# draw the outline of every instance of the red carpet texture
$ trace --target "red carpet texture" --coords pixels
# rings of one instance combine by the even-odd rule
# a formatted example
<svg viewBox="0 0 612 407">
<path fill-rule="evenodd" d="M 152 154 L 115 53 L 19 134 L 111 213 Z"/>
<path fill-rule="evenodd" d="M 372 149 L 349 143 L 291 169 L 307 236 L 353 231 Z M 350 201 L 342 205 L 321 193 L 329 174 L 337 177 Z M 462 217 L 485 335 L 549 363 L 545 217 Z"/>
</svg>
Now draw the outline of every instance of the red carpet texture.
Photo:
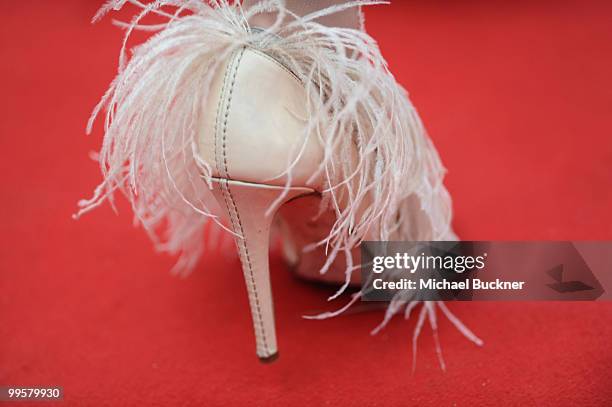
<svg viewBox="0 0 612 407">
<path fill-rule="evenodd" d="M 486 342 L 482 349 L 468 342 L 443 318 L 439 331 L 448 371 L 440 372 L 429 327 L 420 339 L 417 372 L 411 375 L 410 340 L 415 321 L 395 320 L 377 337 L 368 333 L 382 318 L 381 312 L 354 313 L 326 321 L 307 321 L 301 315 L 340 307 L 346 298 L 328 304 L 325 299 L 332 290 L 295 279 L 274 251 L 271 258 L 281 358 L 274 364 L 261 366 L 255 355 L 248 308 L 238 258 L 211 251 L 195 273 L 183 279 L 168 274 L 174 259 L 154 254 L 143 231 L 132 227 L 130 210 L 122 199 L 117 217 L 107 205 L 77 221 L 71 219 L 78 199 L 89 195 L 101 176 L 87 153 L 98 149 L 102 135 L 100 123 L 91 137 L 83 135 L 87 117 L 115 73 L 121 32 L 107 19 L 93 27 L 89 22 L 100 3 L 82 0 L 3 2 L 0 42 L 1 117 L 0 130 L 1 231 L 0 238 L 0 385 L 63 385 L 66 405 L 117 406 L 168 405 L 386 405 L 452 406 L 493 405 L 541 406 L 612 405 L 612 303 L 456 303 L 449 307 Z M 379 41 L 395 76 L 410 92 L 449 171 L 446 183 L 454 197 L 455 227 L 462 239 L 547 240 L 612 239 L 612 1 L 398 1 L 392 5 L 367 10 L 367 28 Z"/>
</svg>

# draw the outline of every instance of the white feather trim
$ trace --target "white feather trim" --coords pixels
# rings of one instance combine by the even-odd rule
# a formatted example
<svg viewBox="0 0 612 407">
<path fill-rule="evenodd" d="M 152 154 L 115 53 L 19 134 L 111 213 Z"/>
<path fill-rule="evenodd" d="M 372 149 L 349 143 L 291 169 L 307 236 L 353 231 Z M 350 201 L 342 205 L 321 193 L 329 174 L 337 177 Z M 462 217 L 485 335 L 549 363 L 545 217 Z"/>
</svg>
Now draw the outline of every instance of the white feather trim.
<svg viewBox="0 0 612 407">
<path fill-rule="evenodd" d="M 323 26 L 316 21 L 317 17 L 379 1 L 351 1 L 302 16 L 295 15 L 285 8 L 282 1 L 264 0 L 246 10 L 227 1 L 154 1 L 144 5 L 136 0 L 111 0 L 99 11 L 94 20 L 130 2 L 142 10 L 130 23 L 117 23 L 127 29 L 120 55 L 118 74 L 94 111 L 88 125 L 88 133 L 95 118 L 105 109 L 105 136 L 99 156 L 100 167 L 104 178 L 91 199 L 80 201 L 78 216 L 98 206 L 106 199 L 112 202 L 114 191 L 121 191 L 132 205 L 137 221 L 148 231 L 158 250 L 181 255 L 176 269 L 192 270 L 202 253 L 205 224 L 216 220 L 210 192 L 201 177 L 210 184 L 211 163 L 204 162 L 198 154 L 197 141 L 202 135 L 199 127 L 201 107 L 216 71 L 235 51 L 243 47 L 257 48 L 281 61 L 303 81 L 308 99 L 307 131 L 310 137 L 318 137 L 324 148 L 324 159 L 313 178 L 322 174 L 326 182 L 322 205 L 335 211 L 337 219 L 328 236 L 318 244 L 328 246 L 328 265 L 341 253 L 348 255 L 366 237 L 381 240 L 435 240 L 452 238 L 450 198 L 442 183 L 444 169 L 406 93 L 390 73 L 374 39 L 361 30 Z M 253 16 L 263 11 L 276 10 L 277 21 L 265 30 L 252 30 L 249 23 Z M 157 31 L 148 40 L 134 48 L 129 58 L 126 45 L 133 30 Z M 167 20 L 164 24 L 144 25 L 141 20 L 150 13 Z M 354 144 L 359 150 L 357 166 L 347 159 Z M 285 171 L 290 185 L 292 164 Z M 349 259 L 348 268 L 355 268 Z"/>
</svg>

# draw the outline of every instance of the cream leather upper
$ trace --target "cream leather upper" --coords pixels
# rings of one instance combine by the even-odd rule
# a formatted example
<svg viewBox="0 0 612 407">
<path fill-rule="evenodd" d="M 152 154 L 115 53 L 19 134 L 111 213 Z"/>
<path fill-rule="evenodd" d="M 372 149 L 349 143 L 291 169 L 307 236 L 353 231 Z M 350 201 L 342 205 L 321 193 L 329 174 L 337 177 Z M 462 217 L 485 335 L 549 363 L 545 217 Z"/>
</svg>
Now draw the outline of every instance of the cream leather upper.
<svg viewBox="0 0 612 407">
<path fill-rule="evenodd" d="M 219 71 L 213 81 L 208 99 L 204 102 L 203 129 L 199 142 L 201 157 L 212 166 L 214 176 L 241 181 L 283 186 L 286 180 L 285 176 L 276 179 L 287 168 L 297 155 L 305 140 L 306 112 L 306 96 L 302 84 L 289 70 L 271 57 L 256 50 L 246 48 L 235 53 Z M 307 184 L 308 180 L 323 158 L 323 150 L 315 136 L 308 138 L 303 154 L 292 170 L 292 186 L 316 186 L 317 182 Z"/>
</svg>

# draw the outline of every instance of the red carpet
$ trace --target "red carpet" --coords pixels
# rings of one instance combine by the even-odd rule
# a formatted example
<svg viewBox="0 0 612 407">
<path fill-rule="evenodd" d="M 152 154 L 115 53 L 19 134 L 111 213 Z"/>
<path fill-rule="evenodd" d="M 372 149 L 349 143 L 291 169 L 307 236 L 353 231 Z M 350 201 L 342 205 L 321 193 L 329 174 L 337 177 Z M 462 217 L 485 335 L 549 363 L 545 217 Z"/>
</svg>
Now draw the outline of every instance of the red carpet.
<svg viewBox="0 0 612 407">
<path fill-rule="evenodd" d="M 276 253 L 271 256 L 281 356 L 276 364 L 260 365 L 256 357 L 238 261 L 211 252 L 192 276 L 182 280 L 168 274 L 174 259 L 155 255 L 143 231 L 132 228 L 130 211 L 122 200 L 118 217 L 106 206 L 76 222 L 71 220 L 78 199 L 89 194 L 100 178 L 96 164 L 86 156 L 101 143 L 101 125 L 90 139 L 84 136 L 85 121 L 115 72 L 121 33 L 108 19 L 93 27 L 89 23 L 98 1 L 16 1 L 4 4 L 0 41 L 2 96 L 0 125 L 2 209 L 0 245 L 0 385 L 63 385 L 66 405 L 465 405 L 612 405 L 612 303 L 465 303 L 449 305 L 486 343 L 481 350 L 467 341 L 444 319 L 439 332 L 449 372 L 439 371 L 429 327 L 420 339 L 417 372 L 411 375 L 410 338 L 414 322 L 395 321 L 376 338 L 367 334 L 382 318 L 378 312 L 355 314 L 321 322 L 304 320 L 299 316 L 341 305 L 324 301 L 330 290 L 294 280 Z M 447 184 L 454 197 L 457 231 L 463 239 L 612 239 L 612 75 L 612 3 L 607 1 L 507 2 L 402 0 L 367 12 L 367 28 L 377 37 L 395 75 L 409 90 L 449 170 Z"/>
</svg>

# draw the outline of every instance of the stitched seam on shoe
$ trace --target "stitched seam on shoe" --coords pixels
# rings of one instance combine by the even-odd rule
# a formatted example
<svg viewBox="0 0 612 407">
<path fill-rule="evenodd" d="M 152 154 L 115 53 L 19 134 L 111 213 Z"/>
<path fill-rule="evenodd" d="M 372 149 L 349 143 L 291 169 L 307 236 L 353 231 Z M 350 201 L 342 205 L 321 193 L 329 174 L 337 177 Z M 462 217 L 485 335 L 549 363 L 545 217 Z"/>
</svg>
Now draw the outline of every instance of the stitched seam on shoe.
<svg viewBox="0 0 612 407">
<path fill-rule="evenodd" d="M 303 83 L 298 76 L 285 65 L 281 63 L 281 62 L 269 55 L 257 49 L 250 49 L 254 54 L 264 58 L 275 64 L 282 69 L 288 73 L 289 73 L 292 78 L 293 79 L 301 86 L 303 86 Z"/>
<path fill-rule="evenodd" d="M 217 105 L 217 112 L 215 120 L 214 131 L 214 152 L 215 166 L 219 175 L 222 175 L 218 151 L 219 147 L 218 144 L 219 122 L 223 111 L 222 104 L 225 100 L 227 95 L 227 80 L 229 73 L 232 69 L 235 58 L 235 54 L 233 54 L 224 73 L 223 83 Z"/>
<path fill-rule="evenodd" d="M 224 177 L 231 178 L 229 174 L 228 168 L 227 157 L 227 137 L 228 121 L 230 110 L 236 79 L 240 64 L 246 48 L 242 48 L 235 61 L 235 66 L 232 67 L 233 70 L 231 83 L 228 90 L 226 105 L 224 111 L 224 119 L 222 137 L 222 154 L 224 169 Z"/>
<path fill-rule="evenodd" d="M 239 239 L 242 246 L 248 268 L 248 272 L 255 300 L 256 310 L 256 326 L 258 323 L 261 334 L 264 350 L 267 354 L 271 353 L 268 346 L 256 282 L 254 276 L 253 269 L 248 249 L 246 242 L 246 238 L 238 210 L 228 182 L 225 186 L 228 196 L 233 208 L 233 214 L 226 201 L 226 205 L 231 218 L 235 217 L 240 230 L 239 233 L 243 239 Z M 229 178 L 226 143 L 227 141 L 227 126 L 233 93 L 237 75 L 241 60 L 247 48 L 243 48 L 237 57 L 234 64 L 231 68 L 233 70 L 231 83 L 230 83 L 227 95 L 227 100 L 225 105 L 223 131 L 222 134 L 222 150 L 224 169 L 224 176 Z M 232 226 L 235 228 L 234 220 L 232 220 Z"/>
</svg>

